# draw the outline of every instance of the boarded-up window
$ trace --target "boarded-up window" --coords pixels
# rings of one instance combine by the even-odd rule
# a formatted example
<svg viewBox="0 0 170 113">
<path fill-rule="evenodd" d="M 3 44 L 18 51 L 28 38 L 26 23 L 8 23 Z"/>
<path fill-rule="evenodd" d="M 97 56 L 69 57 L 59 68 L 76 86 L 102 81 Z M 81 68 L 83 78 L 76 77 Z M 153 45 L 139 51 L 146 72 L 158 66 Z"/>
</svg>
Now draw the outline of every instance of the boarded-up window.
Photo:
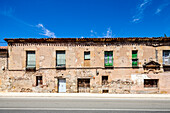
<svg viewBox="0 0 170 113">
<path fill-rule="evenodd" d="M 104 58 L 105 62 L 105 66 L 113 66 L 113 51 L 105 51 L 105 55 Z"/>
<path fill-rule="evenodd" d="M 158 79 L 144 79 L 144 87 L 147 88 L 157 88 L 158 86 Z"/>
<path fill-rule="evenodd" d="M 42 85 L 43 84 L 42 80 L 42 76 L 36 76 L 36 86 Z"/>
<path fill-rule="evenodd" d="M 58 67 L 62 66 L 60 67 L 65 67 L 66 63 L 65 55 L 65 51 L 57 51 L 56 54 L 56 66 Z"/>
<path fill-rule="evenodd" d="M 88 51 L 89 52 L 84 52 L 84 60 L 90 60 L 90 52 Z"/>
<path fill-rule="evenodd" d="M 26 52 L 27 54 L 27 63 L 26 67 L 29 68 L 35 68 L 36 66 L 36 60 L 35 51 L 28 51 Z"/>
</svg>

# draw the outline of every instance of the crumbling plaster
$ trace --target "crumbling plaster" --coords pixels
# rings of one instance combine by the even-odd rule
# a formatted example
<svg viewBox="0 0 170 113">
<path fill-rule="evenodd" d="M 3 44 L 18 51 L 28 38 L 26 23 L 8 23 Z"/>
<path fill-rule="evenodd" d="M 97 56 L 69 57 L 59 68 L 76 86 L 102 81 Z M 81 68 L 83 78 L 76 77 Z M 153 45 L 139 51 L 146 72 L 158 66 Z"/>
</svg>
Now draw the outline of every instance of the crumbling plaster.
<svg viewBox="0 0 170 113">
<path fill-rule="evenodd" d="M 1 84 L 0 91 L 15 92 L 58 92 L 58 78 L 66 78 L 66 88 L 68 93 L 77 93 L 77 78 L 90 78 L 90 93 L 102 93 L 102 90 L 108 89 L 110 93 L 152 93 L 150 92 L 144 92 L 150 90 L 143 87 L 143 79 L 150 79 L 159 78 L 159 91 L 156 93 L 170 93 L 170 87 L 169 89 L 170 81 L 170 76 L 169 78 L 170 73 L 164 73 L 161 67 L 161 73 L 155 74 L 144 74 L 144 71 L 142 67 L 144 63 L 152 59 L 152 60 L 156 61 L 155 54 L 155 49 L 158 50 L 158 62 L 162 65 L 162 50 L 170 50 L 170 46 L 164 46 L 156 47 L 141 45 L 122 45 L 100 46 L 55 46 L 43 44 L 41 45 L 28 44 L 28 45 L 13 46 L 9 46 L 9 50 L 8 69 L 6 67 L 5 70 L 6 71 L 0 70 L 1 81 L 0 82 Z M 26 51 L 31 51 L 34 50 L 36 54 L 36 72 L 30 72 L 25 70 L 26 66 Z M 66 70 L 56 69 L 56 50 L 65 50 L 66 54 Z M 105 69 L 104 64 L 104 51 L 113 51 L 113 69 Z M 138 50 L 138 56 L 139 68 L 132 69 L 132 50 Z M 84 64 L 84 51 L 90 51 L 90 66 L 85 68 Z M 36 76 L 43 76 L 43 86 L 36 86 Z M 109 76 L 109 81 L 108 79 L 109 84 L 104 86 L 102 84 L 101 76 Z M 6 65 L 7 64 L 6 60 L 0 58 L 0 65 Z"/>
</svg>

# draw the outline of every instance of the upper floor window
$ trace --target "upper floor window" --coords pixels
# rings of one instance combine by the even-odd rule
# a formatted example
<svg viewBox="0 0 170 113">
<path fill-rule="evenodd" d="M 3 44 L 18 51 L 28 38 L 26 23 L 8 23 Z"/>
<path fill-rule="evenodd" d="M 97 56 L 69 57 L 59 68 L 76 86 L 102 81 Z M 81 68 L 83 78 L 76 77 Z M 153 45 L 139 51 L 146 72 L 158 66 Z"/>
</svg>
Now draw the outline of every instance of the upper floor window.
<svg viewBox="0 0 170 113">
<path fill-rule="evenodd" d="M 138 51 L 137 50 L 133 50 L 132 53 L 132 59 L 137 59 L 137 53 Z"/>
<path fill-rule="evenodd" d="M 170 65 L 170 50 L 163 50 L 163 64 L 166 65 Z"/>
<path fill-rule="evenodd" d="M 105 64 L 104 62 L 106 68 L 108 66 L 113 66 L 113 51 L 105 51 L 104 54 L 105 54 L 104 59 Z"/>
<path fill-rule="evenodd" d="M 132 50 L 132 67 L 137 67 L 138 65 L 138 54 L 137 56 L 138 51 L 136 50 Z"/>
<path fill-rule="evenodd" d="M 90 66 L 90 51 L 85 51 L 84 54 L 84 66 Z"/>
<path fill-rule="evenodd" d="M 65 67 L 66 65 L 65 52 L 66 51 L 56 51 L 56 66 L 59 67 Z"/>
<path fill-rule="evenodd" d="M 0 58 L 3 57 L 1 58 L 5 57 L 5 59 L 8 55 L 7 56 L 8 52 L 7 51 L 9 50 L 5 49 L 1 49 L 0 47 Z"/>
<path fill-rule="evenodd" d="M 86 52 L 84 52 L 84 60 L 90 60 L 90 51 Z"/>
<path fill-rule="evenodd" d="M 28 51 L 26 52 L 27 56 L 26 67 L 28 69 L 35 69 L 36 65 L 36 60 L 35 51 Z"/>
</svg>

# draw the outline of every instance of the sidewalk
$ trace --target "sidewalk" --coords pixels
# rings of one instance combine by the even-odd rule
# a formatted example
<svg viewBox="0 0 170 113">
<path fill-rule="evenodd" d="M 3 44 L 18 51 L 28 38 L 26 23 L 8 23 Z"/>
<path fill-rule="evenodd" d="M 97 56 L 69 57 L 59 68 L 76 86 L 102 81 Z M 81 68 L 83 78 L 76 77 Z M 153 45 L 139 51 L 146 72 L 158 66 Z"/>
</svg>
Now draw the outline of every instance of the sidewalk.
<svg viewBox="0 0 170 113">
<path fill-rule="evenodd" d="M 13 92 L 10 92 L 6 93 L 0 93 L 0 97 L 68 97 L 83 98 L 166 98 L 170 99 L 170 94 L 102 94 L 86 93 L 19 93 Z"/>
</svg>

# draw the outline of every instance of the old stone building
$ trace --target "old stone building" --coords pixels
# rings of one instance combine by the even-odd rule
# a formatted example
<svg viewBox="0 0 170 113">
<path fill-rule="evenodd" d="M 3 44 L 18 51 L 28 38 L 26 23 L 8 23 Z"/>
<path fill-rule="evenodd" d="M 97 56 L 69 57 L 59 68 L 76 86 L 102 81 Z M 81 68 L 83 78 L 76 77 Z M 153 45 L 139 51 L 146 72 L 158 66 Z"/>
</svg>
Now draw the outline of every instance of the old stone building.
<svg viewBox="0 0 170 113">
<path fill-rule="evenodd" d="M 7 60 L 8 54 L 7 47 L 2 47 L 4 46 L 0 47 L 0 89 L 6 89 L 7 88 L 7 84 L 6 80 L 7 80 L 9 79 L 5 78 L 7 73 L 6 72 L 8 71 L 5 70 L 7 66 L 8 62 L 7 64 Z"/>
<path fill-rule="evenodd" d="M 43 92 L 58 93 L 62 92 L 73 93 L 113 93 L 117 94 L 138 93 L 170 93 L 170 37 L 157 37 L 155 38 L 52 38 L 34 39 L 36 38 L 28 39 L 3 39 L 8 42 L 8 50 L 3 48 L 0 49 L 0 63 L 1 68 L 0 73 L 0 92 Z"/>
</svg>

